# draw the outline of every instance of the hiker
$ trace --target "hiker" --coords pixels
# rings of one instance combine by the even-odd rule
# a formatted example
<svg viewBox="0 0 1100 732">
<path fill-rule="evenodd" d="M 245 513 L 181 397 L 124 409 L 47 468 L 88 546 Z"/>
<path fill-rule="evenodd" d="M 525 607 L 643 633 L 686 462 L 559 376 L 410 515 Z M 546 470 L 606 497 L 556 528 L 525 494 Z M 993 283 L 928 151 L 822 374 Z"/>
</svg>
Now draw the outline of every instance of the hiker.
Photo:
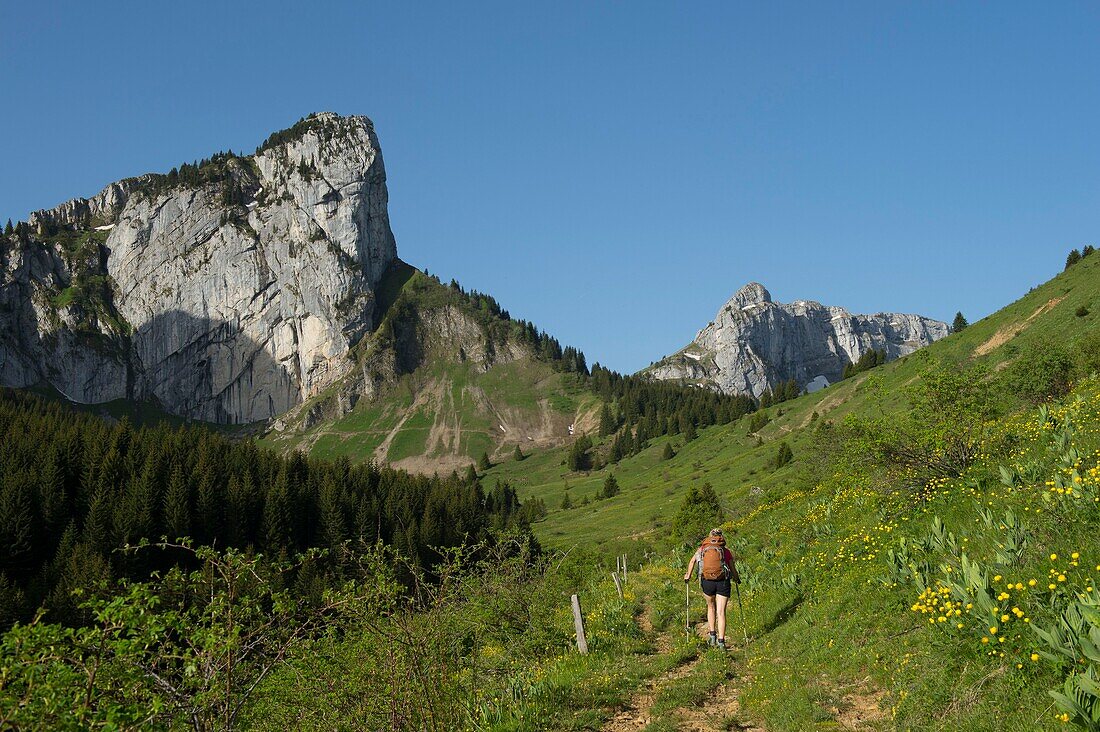
<svg viewBox="0 0 1100 732">
<path fill-rule="evenodd" d="M 735 566 L 734 557 L 727 547 L 721 528 L 713 528 L 697 552 L 693 553 L 684 577 L 684 582 L 689 582 L 692 571 L 698 563 L 701 588 L 707 603 L 708 632 L 708 645 L 715 646 L 725 650 L 726 609 L 731 593 L 731 581 L 740 584 L 741 580 Z"/>
</svg>

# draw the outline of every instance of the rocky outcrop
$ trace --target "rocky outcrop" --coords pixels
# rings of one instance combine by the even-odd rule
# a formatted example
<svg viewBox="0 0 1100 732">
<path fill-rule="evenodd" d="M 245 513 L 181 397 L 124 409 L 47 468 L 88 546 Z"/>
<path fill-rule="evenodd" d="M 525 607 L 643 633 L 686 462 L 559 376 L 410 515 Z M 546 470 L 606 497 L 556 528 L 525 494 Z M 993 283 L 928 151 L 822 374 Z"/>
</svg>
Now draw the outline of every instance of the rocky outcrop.
<svg viewBox="0 0 1100 732">
<path fill-rule="evenodd" d="M 274 137 L 251 157 L 220 155 L 199 166 L 114 183 L 92 199 L 78 199 L 35 214 L 17 234 L 0 238 L 0 383 L 11 387 L 48 384 L 75 401 L 96 403 L 118 398 L 156 400 L 166 411 L 212 422 L 254 422 L 283 413 L 343 377 L 352 367 L 347 352 L 375 326 L 375 287 L 397 254 L 388 219 L 386 177 L 378 141 L 370 119 L 321 113 Z"/>
<path fill-rule="evenodd" d="M 945 323 L 916 315 L 881 313 L 873 315 L 854 315 L 840 307 L 828 307 L 812 301 L 799 301 L 789 304 L 776 303 L 763 285 L 750 283 L 737 292 L 719 311 L 714 320 L 699 332 L 691 344 L 647 369 L 645 373 L 655 379 L 674 380 L 712 387 L 729 394 L 747 394 L 758 397 L 793 378 L 801 388 L 816 389 L 840 379 L 845 366 L 872 349 L 884 350 L 888 361 L 906 355 L 947 335 L 950 329 Z"/>
</svg>

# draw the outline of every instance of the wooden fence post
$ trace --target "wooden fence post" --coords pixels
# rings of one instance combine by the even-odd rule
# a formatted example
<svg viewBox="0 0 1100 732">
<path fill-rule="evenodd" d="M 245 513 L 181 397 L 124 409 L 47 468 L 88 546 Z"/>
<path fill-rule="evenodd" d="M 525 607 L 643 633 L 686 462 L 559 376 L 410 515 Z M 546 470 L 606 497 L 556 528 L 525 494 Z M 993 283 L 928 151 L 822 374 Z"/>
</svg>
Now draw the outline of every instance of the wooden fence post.
<svg viewBox="0 0 1100 732">
<path fill-rule="evenodd" d="M 627 575 L 627 556 L 625 553 L 622 558 L 622 573 L 623 581 L 625 582 Z"/>
<path fill-rule="evenodd" d="M 589 652 L 585 635 L 583 619 L 578 595 L 574 594 L 571 597 L 572 607 L 575 623 L 576 639 L 578 650 L 583 656 Z"/>
<path fill-rule="evenodd" d="M 623 598 L 623 587 L 618 574 L 613 572 L 612 576 L 619 598 Z"/>
</svg>

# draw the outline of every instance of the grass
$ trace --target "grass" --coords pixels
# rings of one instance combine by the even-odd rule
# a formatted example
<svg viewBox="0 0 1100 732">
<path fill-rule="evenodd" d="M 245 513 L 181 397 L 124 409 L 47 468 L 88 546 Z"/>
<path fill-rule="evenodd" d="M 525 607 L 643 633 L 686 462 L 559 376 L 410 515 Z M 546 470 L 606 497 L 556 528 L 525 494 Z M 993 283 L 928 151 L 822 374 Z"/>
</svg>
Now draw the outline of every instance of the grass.
<svg viewBox="0 0 1100 732">
<path fill-rule="evenodd" d="M 904 392 L 931 363 L 985 362 L 995 373 L 1033 345 L 1054 340 L 1068 345 L 1097 327 L 1094 315 L 1076 316 L 1081 305 L 1094 311 L 1100 280 L 1100 258 L 1089 258 L 1000 311 L 921 352 L 768 410 L 771 421 L 756 435 L 747 434 L 748 416 L 736 423 L 701 430 L 698 439 L 685 444 L 681 436 L 654 440 L 643 453 L 593 473 L 569 473 L 563 448 L 496 465 L 485 478 L 511 481 L 523 499 L 542 498 L 551 513 L 533 528 L 549 547 L 637 545 L 664 539 L 688 485 L 709 480 L 722 500 L 737 551 L 755 585 L 744 588 L 748 632 L 755 638 L 745 658 L 744 706 L 771 729 L 828 728 L 844 715 L 879 710 L 873 725 L 882 728 L 1047 729 L 1057 727 L 1046 691 L 1060 686 L 1062 677 L 1054 664 L 1034 664 L 1029 656 L 1036 639 L 1025 630 L 1013 632 L 1014 654 L 991 658 L 977 637 L 946 635 L 910 609 L 920 591 L 915 585 L 884 584 L 886 554 L 899 548 L 900 537 L 922 541 L 937 516 L 964 540 L 972 558 L 989 563 L 1001 538 L 982 524 L 977 502 L 999 515 L 1010 508 L 1026 519 L 1031 545 L 1011 574 L 1012 578 L 1046 580 L 1050 553 L 1081 552 L 1089 567 L 1100 564 L 1100 547 L 1090 527 L 1043 516 L 1037 493 L 1005 492 L 996 480 L 1000 456 L 991 454 L 964 477 L 919 500 L 857 471 L 814 483 L 807 472 L 811 427 L 818 421 L 887 414 L 908 408 Z M 1035 435 L 1034 410 L 1011 400 L 1004 405 L 1022 416 L 1003 419 L 998 428 L 1014 433 L 1028 451 L 1016 459 L 1042 459 L 1045 448 Z M 1100 417 L 1082 416 L 1081 453 L 1091 455 L 1100 440 Z M 623 492 L 609 500 L 591 500 L 608 473 L 614 472 Z M 691 703 L 695 681 L 685 681 L 682 690 L 669 689 L 668 709 Z M 767 465 L 783 440 L 791 446 L 796 460 L 775 471 Z M 664 442 L 671 439 L 676 457 L 661 461 Z M 1083 573 L 1076 579 L 1080 590 L 1098 578 Z M 1097 388 L 1084 385 L 1078 394 L 1088 402 Z M 1038 602 L 1027 610 L 1040 618 L 1048 611 Z M 558 509 L 567 488 L 574 508 Z M 957 558 L 933 554 L 931 566 Z"/>
</svg>

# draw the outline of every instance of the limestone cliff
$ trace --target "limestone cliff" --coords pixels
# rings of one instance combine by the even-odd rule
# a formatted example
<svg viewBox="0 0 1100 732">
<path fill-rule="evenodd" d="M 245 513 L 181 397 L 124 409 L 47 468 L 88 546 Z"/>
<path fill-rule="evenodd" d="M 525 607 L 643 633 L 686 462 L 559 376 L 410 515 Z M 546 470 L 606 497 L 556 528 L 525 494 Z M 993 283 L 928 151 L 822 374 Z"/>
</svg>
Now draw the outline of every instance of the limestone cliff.
<svg viewBox="0 0 1100 732">
<path fill-rule="evenodd" d="M 351 367 L 347 352 L 375 326 L 375 287 L 397 254 L 387 212 L 386 172 L 371 120 L 321 112 L 272 137 L 250 157 L 224 154 L 166 175 L 147 175 L 113 184 L 91 199 L 77 199 L 35 214 L 11 236 L 0 236 L 0 385 L 13 386 L 50 385 L 74 401 L 96 403 L 121 398 L 155 400 L 168 412 L 213 422 L 234 423 L 263 420 L 285 412 L 343 377 Z"/>
<path fill-rule="evenodd" d="M 712 387 L 729 394 L 749 394 L 756 397 L 793 378 L 801 387 L 814 390 L 840 379 L 846 364 L 856 362 L 861 355 L 873 349 L 885 350 L 888 361 L 903 356 L 946 336 L 950 330 L 945 323 L 916 315 L 881 313 L 873 315 L 854 315 L 840 307 L 828 307 L 812 301 L 799 301 L 789 304 L 773 302 L 770 293 L 760 283 L 750 283 L 737 292 L 688 346 L 645 370 L 653 379 L 677 380 Z"/>
</svg>

